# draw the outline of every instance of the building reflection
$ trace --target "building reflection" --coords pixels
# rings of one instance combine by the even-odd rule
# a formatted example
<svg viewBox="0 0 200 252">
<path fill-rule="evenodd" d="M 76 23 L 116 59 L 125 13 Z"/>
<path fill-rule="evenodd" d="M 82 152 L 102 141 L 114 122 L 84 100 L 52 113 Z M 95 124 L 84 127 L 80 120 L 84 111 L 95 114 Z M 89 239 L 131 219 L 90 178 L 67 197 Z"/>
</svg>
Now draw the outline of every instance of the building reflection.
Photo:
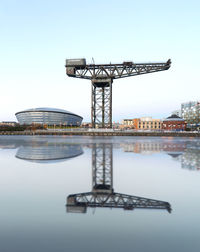
<svg viewBox="0 0 200 252">
<path fill-rule="evenodd" d="M 90 139 L 86 141 L 84 138 L 79 138 L 74 140 L 74 138 L 55 139 L 51 138 L 31 137 L 18 137 L 13 136 L 9 137 L 0 137 L 0 149 L 18 149 L 16 157 L 26 160 L 37 162 L 56 162 L 73 157 L 83 154 L 82 147 L 93 148 L 93 141 Z M 131 152 L 136 154 L 149 155 L 159 153 L 163 153 L 169 155 L 173 160 L 181 163 L 181 168 L 196 171 L 200 170 L 200 142 L 198 139 L 170 138 L 162 137 L 164 138 L 152 138 L 134 139 L 129 142 L 124 141 L 123 143 L 119 142 L 110 138 L 108 142 L 112 144 L 114 148 L 122 148 L 126 152 Z M 98 139 L 98 144 L 100 144 L 106 139 Z"/>
<path fill-rule="evenodd" d="M 64 161 L 71 158 L 79 156 L 79 155 L 83 154 L 82 144 L 73 143 L 73 141 L 69 141 L 67 142 L 61 139 L 57 140 L 58 139 L 48 138 L 43 139 L 37 138 L 31 138 L 27 137 L 29 138 L 18 139 L 12 138 L 1 139 L 0 144 L 0 148 L 5 149 L 17 149 L 17 151 L 15 157 L 24 160 L 33 162 L 46 163 L 59 162 Z"/>
<path fill-rule="evenodd" d="M 182 168 L 192 170 L 200 170 L 200 149 L 195 149 L 189 148 L 191 149 L 186 149 L 186 150 L 182 155 L 180 159 Z"/>
<path fill-rule="evenodd" d="M 174 139 L 172 140 L 168 139 L 164 141 L 162 140 L 160 141 L 158 140 L 140 141 L 132 143 L 125 143 L 121 144 L 121 146 L 125 152 L 131 152 L 146 155 L 148 155 L 162 152 L 163 153 L 167 154 L 172 157 L 173 160 L 181 162 L 181 166 L 183 169 L 196 170 L 200 170 L 200 145 L 199 141 L 194 141 L 191 145 L 191 141 L 177 141 Z"/>
<path fill-rule="evenodd" d="M 132 152 L 140 154 L 152 154 L 162 152 L 166 152 L 164 153 L 171 152 L 178 152 L 183 153 L 187 147 L 186 144 L 186 142 L 181 142 L 167 141 L 149 140 L 151 141 L 140 141 L 132 143 L 125 143 L 121 144 L 125 152 Z"/>
<path fill-rule="evenodd" d="M 34 162 L 48 162 L 46 163 L 54 162 L 63 161 L 70 158 L 76 157 L 82 154 L 83 152 L 81 145 L 79 144 L 58 143 L 45 142 L 41 143 L 37 142 L 33 142 L 29 145 L 20 146 L 16 154 L 16 158 Z"/>
<path fill-rule="evenodd" d="M 97 208 L 95 207 L 116 208 L 122 208 L 125 210 L 132 210 L 136 208 L 157 209 L 164 209 L 171 213 L 171 207 L 169 203 L 163 201 L 146 198 L 135 196 L 118 193 L 114 192 L 113 185 L 113 143 L 93 143 L 92 146 L 92 188 L 91 192 L 72 194 L 67 197 L 67 205 L 66 203 L 67 212 L 86 213 L 88 207 Z"/>
<path fill-rule="evenodd" d="M 25 141 L 22 139 L 13 139 L 12 137 L 8 138 L 8 137 L 3 138 L 5 137 L 1 137 L 0 140 L 0 149 L 16 149 L 20 147 L 21 145 L 25 144 Z"/>
</svg>

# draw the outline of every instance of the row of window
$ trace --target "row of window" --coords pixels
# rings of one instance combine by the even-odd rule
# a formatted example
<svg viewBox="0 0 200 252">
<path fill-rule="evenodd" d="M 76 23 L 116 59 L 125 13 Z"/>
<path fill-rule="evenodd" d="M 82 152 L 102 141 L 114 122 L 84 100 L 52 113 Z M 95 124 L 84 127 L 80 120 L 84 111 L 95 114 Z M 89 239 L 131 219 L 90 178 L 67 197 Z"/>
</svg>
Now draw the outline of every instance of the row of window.
<svg viewBox="0 0 200 252">
<path fill-rule="evenodd" d="M 159 124 L 160 126 L 161 122 L 139 122 L 139 126 L 141 124 L 145 125 L 146 124 L 151 124 L 151 125 L 155 124 Z"/>
<path fill-rule="evenodd" d="M 139 127 L 139 128 L 152 128 L 150 129 L 156 128 L 154 129 L 158 128 L 162 128 L 161 127 L 160 125 L 152 127 L 154 126 L 150 125 L 152 126 L 148 125 L 147 126 L 147 127 L 142 126 L 144 127 L 142 127 L 140 124 Z"/>
</svg>

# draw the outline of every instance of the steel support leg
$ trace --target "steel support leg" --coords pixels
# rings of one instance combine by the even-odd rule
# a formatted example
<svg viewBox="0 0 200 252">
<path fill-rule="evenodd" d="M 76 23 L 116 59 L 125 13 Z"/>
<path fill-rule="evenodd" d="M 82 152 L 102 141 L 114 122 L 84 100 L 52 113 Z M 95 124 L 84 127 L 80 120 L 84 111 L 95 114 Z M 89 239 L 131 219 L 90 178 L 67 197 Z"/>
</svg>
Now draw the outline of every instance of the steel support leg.
<svg viewBox="0 0 200 252">
<path fill-rule="evenodd" d="M 91 88 L 91 118 L 92 128 L 95 128 L 96 124 L 95 126 L 96 122 L 96 88 L 92 83 Z"/>
<path fill-rule="evenodd" d="M 112 128 L 112 80 L 108 79 L 110 80 L 92 80 L 92 84 L 91 93 L 92 93 L 91 98 L 91 115 L 92 127 L 95 128 L 99 127 L 100 128 Z"/>
</svg>

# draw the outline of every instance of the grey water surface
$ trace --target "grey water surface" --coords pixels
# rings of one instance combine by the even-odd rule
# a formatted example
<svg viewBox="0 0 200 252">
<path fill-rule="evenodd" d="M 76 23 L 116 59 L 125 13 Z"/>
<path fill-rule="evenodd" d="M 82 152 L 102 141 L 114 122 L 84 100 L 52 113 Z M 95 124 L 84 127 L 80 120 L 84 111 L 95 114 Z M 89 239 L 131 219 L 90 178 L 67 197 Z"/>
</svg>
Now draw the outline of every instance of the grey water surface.
<svg viewBox="0 0 200 252">
<path fill-rule="evenodd" d="M 172 251 L 195 252 L 200 251 L 200 144 L 199 138 L 135 137 L 112 137 L 44 136 L 0 136 L 0 252 L 27 252 L 102 251 L 117 251 L 165 252 Z M 110 198 L 109 206 L 104 202 Z M 125 197 L 129 197 L 127 202 Z"/>
</svg>

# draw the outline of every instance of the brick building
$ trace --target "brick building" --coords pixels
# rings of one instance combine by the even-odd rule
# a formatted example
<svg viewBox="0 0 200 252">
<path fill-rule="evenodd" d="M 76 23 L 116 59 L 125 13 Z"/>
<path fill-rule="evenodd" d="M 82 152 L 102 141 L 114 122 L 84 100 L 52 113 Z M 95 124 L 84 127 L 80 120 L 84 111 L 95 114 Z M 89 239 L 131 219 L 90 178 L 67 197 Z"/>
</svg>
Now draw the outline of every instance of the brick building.
<svg viewBox="0 0 200 252">
<path fill-rule="evenodd" d="M 170 116 L 163 120 L 162 129 L 166 130 L 170 130 L 181 131 L 186 129 L 186 125 L 187 125 L 186 121 L 182 118 L 174 114 Z"/>
</svg>

